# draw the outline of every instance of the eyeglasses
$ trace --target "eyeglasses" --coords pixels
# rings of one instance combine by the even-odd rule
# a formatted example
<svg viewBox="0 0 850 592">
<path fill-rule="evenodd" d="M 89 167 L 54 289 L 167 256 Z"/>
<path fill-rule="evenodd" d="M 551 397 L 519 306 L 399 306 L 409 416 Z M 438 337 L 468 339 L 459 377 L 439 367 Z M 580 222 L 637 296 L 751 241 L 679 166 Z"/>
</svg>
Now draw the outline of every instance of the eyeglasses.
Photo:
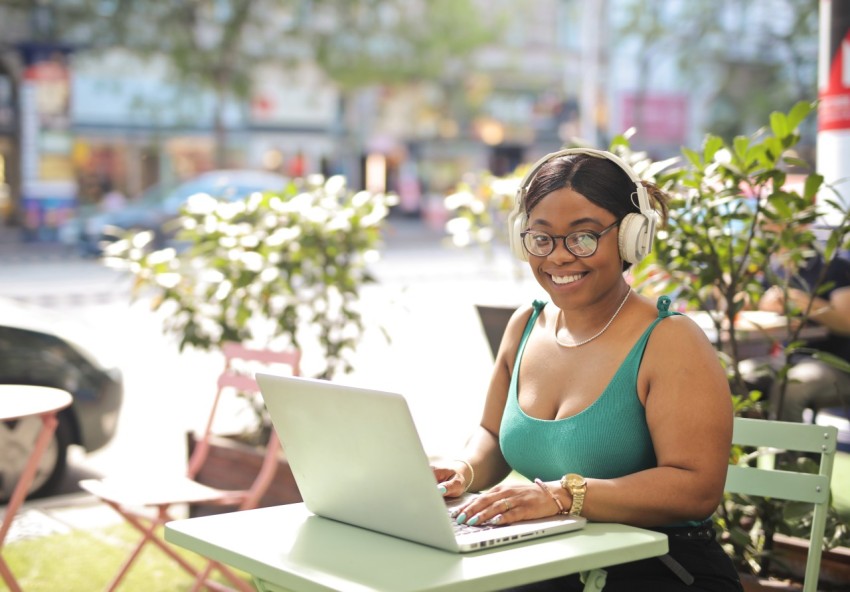
<svg viewBox="0 0 850 592">
<path fill-rule="evenodd" d="M 599 232 L 587 230 L 579 231 L 564 235 L 558 235 L 554 236 L 544 232 L 527 230 L 520 234 L 524 248 L 529 254 L 539 257 L 545 257 L 551 254 L 556 248 L 556 239 L 563 239 L 563 243 L 566 249 L 575 256 L 581 258 L 590 257 L 597 251 L 599 239 L 619 224 L 619 219 L 612 224 Z"/>
</svg>

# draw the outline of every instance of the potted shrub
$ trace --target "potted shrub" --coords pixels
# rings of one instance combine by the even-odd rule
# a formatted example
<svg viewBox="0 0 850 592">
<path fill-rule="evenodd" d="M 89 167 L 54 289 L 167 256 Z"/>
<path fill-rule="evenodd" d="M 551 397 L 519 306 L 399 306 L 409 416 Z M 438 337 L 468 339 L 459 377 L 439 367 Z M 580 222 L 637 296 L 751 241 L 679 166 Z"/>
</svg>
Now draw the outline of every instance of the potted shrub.
<svg viewBox="0 0 850 592">
<path fill-rule="evenodd" d="M 186 347 L 215 351 L 228 340 L 263 348 L 299 348 L 302 353 L 302 374 L 329 379 L 351 370 L 351 356 L 365 329 L 358 305 L 361 287 L 373 281 L 368 264 L 378 257 L 382 225 L 395 198 L 391 195 L 350 191 L 343 177 L 312 176 L 292 181 L 282 192 L 256 193 L 236 201 L 221 201 L 204 194 L 193 195 L 179 216 L 175 246 L 150 250 L 151 233 L 130 234 L 107 248 L 106 263 L 128 269 L 134 277 L 134 297 L 149 295 L 154 309 L 162 313 L 164 332 L 178 338 L 180 352 Z M 246 401 L 256 413 L 256 422 L 238 438 L 261 446 L 270 427 L 261 401 Z"/>
<path fill-rule="evenodd" d="M 653 254 L 634 269 L 636 285 L 671 295 L 690 310 L 703 311 L 714 325 L 715 345 L 729 376 L 737 414 L 767 414 L 767 404 L 756 390 L 751 393 L 740 372 L 740 362 L 748 355 L 743 348 L 735 320 L 744 308 L 754 308 L 764 293 L 762 279 L 770 273 L 770 254 L 781 250 L 793 268 L 815 247 L 827 262 L 847 248 L 850 231 L 848 212 L 823 183 L 793 151 L 799 140 L 797 129 L 814 108 L 813 104 L 799 103 L 788 114 L 772 113 L 769 127 L 750 137 L 737 137 L 730 145 L 717 136 L 708 135 L 699 151 L 683 149 L 683 161 L 656 174 L 653 180 L 673 196 L 670 225 L 659 232 Z M 720 525 L 727 533 L 727 548 L 741 569 L 765 577 L 781 568 L 773 558 L 775 534 L 804 535 L 811 510 L 795 504 L 782 504 L 769 500 L 728 497 L 718 513 Z M 776 352 L 785 361 L 776 377 L 784 395 L 790 356 L 804 350 L 800 336 L 812 311 L 811 299 L 806 307 L 795 309 L 786 304 L 787 325 L 773 338 Z M 827 547 L 850 543 L 850 534 L 834 514 L 827 528 Z M 850 370 L 846 361 L 822 352 L 809 352 L 842 369 Z M 767 277 L 786 293 L 792 278 Z M 818 472 L 812 460 L 790 459 L 812 472 Z M 823 275 L 811 289 L 815 295 L 824 288 Z M 789 184 L 789 170 L 798 172 L 798 183 Z M 744 452 L 733 449 L 733 461 Z M 827 212 L 832 225 L 822 223 Z"/>
</svg>

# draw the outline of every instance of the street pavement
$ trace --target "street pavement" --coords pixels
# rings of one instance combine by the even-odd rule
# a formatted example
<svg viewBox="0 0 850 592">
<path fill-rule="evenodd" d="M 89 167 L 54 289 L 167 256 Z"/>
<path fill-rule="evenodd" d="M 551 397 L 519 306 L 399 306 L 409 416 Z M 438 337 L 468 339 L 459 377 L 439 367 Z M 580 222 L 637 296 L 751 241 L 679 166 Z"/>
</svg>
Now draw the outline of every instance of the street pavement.
<svg viewBox="0 0 850 592">
<path fill-rule="evenodd" d="M 497 245 L 490 253 L 478 248 L 460 249 L 448 244 L 443 230 L 416 219 L 389 218 L 381 258 L 372 268 L 378 283 L 363 288 L 361 301 L 367 329 L 354 360 L 354 371 L 343 379 L 354 384 L 402 393 L 407 399 L 426 451 L 433 456 L 455 456 L 478 420 L 492 366 L 492 357 L 475 310 L 476 303 L 518 305 L 540 295 L 539 289 L 521 265 L 513 261 L 504 245 Z M 161 334 L 162 318 L 151 312 L 146 301 L 129 302 L 129 277 L 57 245 L 21 245 L 0 236 L 0 294 L 50 307 L 86 323 L 110 337 L 109 349 L 124 371 L 125 397 L 116 438 L 104 449 L 88 455 L 72 450 L 68 478 L 60 496 L 29 502 L 14 536 L 36 535 L 71 528 L 91 528 L 118 516 L 79 491 L 76 482 L 83 477 L 119 474 L 124 471 L 181 472 L 185 469 L 185 433 L 203 421 L 221 362 L 216 354 L 192 351 L 179 353 L 174 339 Z M 304 374 L 310 375 L 311 352 L 305 351 Z"/>
</svg>

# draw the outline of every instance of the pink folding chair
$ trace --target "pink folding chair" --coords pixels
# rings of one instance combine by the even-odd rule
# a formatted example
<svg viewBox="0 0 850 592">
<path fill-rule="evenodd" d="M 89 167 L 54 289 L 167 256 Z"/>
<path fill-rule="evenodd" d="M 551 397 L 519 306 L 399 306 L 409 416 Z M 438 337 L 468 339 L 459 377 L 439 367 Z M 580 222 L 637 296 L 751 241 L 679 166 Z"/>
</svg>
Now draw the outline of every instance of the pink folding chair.
<svg viewBox="0 0 850 592">
<path fill-rule="evenodd" d="M 260 393 L 251 370 L 262 369 L 280 372 L 280 366 L 286 366 L 293 375 L 299 375 L 300 352 L 293 350 L 281 352 L 249 348 L 237 343 L 224 343 L 222 349 L 226 365 L 218 379 L 217 390 L 205 428 L 191 454 L 186 475 L 173 478 L 156 477 L 141 479 L 134 477 L 119 477 L 82 480 L 80 486 L 110 506 L 141 534 L 141 538 L 109 585 L 108 590 L 115 590 L 147 544 L 152 542 L 195 578 L 194 591 L 206 587 L 212 590 L 233 590 L 209 578 L 216 569 L 237 589 L 250 592 L 254 589 L 249 583 L 227 567 L 217 562 L 208 561 L 202 569 L 195 568 L 162 538 L 160 527 L 175 518 L 172 514 L 175 506 L 199 504 L 225 507 L 234 510 L 244 510 L 258 507 L 261 499 L 273 481 L 279 464 L 280 444 L 273 429 L 267 446 L 261 467 L 250 487 L 243 490 L 226 490 L 202 484 L 195 479 L 208 457 L 213 426 L 222 395 L 226 391 L 255 395 Z"/>
</svg>

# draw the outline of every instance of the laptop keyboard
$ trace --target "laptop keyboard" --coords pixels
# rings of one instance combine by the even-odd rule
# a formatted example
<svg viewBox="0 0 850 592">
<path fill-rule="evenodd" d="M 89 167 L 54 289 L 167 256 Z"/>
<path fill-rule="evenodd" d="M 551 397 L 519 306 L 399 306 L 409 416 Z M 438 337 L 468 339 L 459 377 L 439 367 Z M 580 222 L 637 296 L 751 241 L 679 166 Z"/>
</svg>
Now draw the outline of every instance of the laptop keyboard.
<svg viewBox="0 0 850 592">
<path fill-rule="evenodd" d="M 457 524 L 456 518 L 452 517 L 452 510 L 449 508 L 448 513 L 453 530 L 456 535 L 461 534 L 465 534 L 476 533 L 495 528 L 497 526 L 487 522 L 480 524 L 482 525 Z"/>
<path fill-rule="evenodd" d="M 452 523 L 453 528 L 456 535 L 461 535 L 465 534 L 476 533 L 496 528 L 496 526 L 491 524 L 486 524 L 471 526 L 467 524 L 459 524 L 453 520 Z"/>
</svg>

